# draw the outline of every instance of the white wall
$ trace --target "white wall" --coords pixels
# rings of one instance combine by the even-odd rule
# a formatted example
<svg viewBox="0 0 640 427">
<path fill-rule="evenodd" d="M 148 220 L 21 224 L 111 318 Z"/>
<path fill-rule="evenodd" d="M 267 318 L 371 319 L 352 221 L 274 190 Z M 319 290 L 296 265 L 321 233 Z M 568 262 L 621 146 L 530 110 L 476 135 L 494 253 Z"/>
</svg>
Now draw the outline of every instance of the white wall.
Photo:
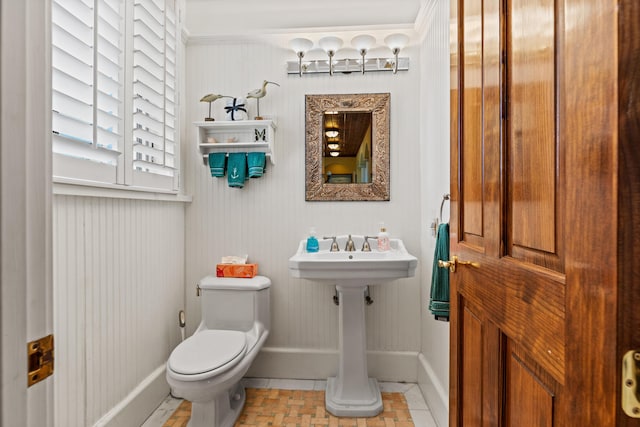
<svg viewBox="0 0 640 427">
<path fill-rule="evenodd" d="M 194 286 L 202 276 L 215 273 L 215 265 L 224 254 L 248 254 L 251 261 L 259 263 L 259 273 L 272 278 L 272 330 L 265 349 L 250 373 L 255 375 L 297 378 L 322 378 L 336 373 L 338 337 L 338 311 L 332 300 L 333 286 L 291 278 L 288 271 L 288 259 L 313 225 L 320 235 L 376 233 L 378 222 L 384 221 L 392 237 L 402 237 L 408 249 L 424 263 L 420 215 L 421 175 L 419 131 L 424 115 L 419 112 L 420 61 L 414 48 L 407 49 L 402 53 L 412 57 L 411 70 L 393 75 L 389 73 L 372 73 L 363 75 L 287 76 L 284 62 L 295 59 L 294 52 L 259 41 L 225 41 L 206 39 L 190 39 L 187 50 L 186 94 L 183 101 L 187 112 L 186 190 L 194 197 L 186 212 L 186 261 L 188 330 L 192 332 L 201 316 Z M 391 202 L 305 202 L 305 94 L 352 93 L 391 92 Z M 261 115 L 275 115 L 278 127 L 276 139 L 277 165 L 268 167 L 263 178 L 250 180 L 243 189 L 230 189 L 223 178 L 212 178 L 197 149 L 193 121 L 201 120 L 207 115 L 207 104 L 198 102 L 204 94 L 213 93 L 241 96 L 260 85 L 264 79 L 278 82 L 281 86 L 268 86 L 268 94 L 261 102 Z M 367 308 L 367 342 L 370 353 L 370 373 L 382 379 L 417 381 L 417 353 L 420 349 L 421 307 L 425 304 L 421 294 L 421 275 L 372 289 L 373 305 Z M 223 119 L 223 100 L 214 104 L 215 118 Z M 255 100 L 249 100 L 250 116 L 255 115 Z"/>
<path fill-rule="evenodd" d="M 443 194 L 449 193 L 449 163 L 450 113 L 449 90 L 450 73 L 449 40 L 449 1 L 431 2 L 423 24 L 425 28 L 420 57 L 422 69 L 421 82 L 421 114 L 423 118 L 421 130 L 421 176 L 420 180 L 423 184 L 421 191 L 421 205 L 423 213 L 422 232 L 430 236 L 431 231 L 429 227 L 433 219 L 438 217 Z M 434 320 L 428 309 L 427 304 L 422 304 L 421 338 L 421 350 L 419 376 L 420 387 L 439 426 L 448 426 L 449 354 L 449 323 Z M 430 293 L 430 285 L 435 239 L 430 237 L 421 241 L 421 247 L 424 261 L 421 265 L 422 283 L 422 293 L 427 301 Z M 442 221 L 449 221 L 449 202 L 445 202 Z"/>
<path fill-rule="evenodd" d="M 184 255 L 184 208 L 183 203 L 56 195 L 53 202 L 54 280 L 54 327 L 56 343 L 55 400 L 55 425 L 68 427 L 98 425 L 130 426 L 140 425 L 167 394 L 169 389 L 164 378 L 164 366 L 170 352 L 179 341 L 180 335 L 177 322 L 177 312 L 183 307 Z"/>
</svg>

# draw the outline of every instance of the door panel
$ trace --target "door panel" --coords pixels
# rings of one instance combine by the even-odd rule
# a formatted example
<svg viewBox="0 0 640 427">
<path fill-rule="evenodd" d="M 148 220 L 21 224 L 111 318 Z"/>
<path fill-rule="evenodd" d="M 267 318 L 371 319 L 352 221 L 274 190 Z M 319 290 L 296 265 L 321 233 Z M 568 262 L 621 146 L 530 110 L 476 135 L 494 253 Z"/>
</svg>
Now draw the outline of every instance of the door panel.
<svg viewBox="0 0 640 427">
<path fill-rule="evenodd" d="M 474 384 L 474 387 L 468 387 L 463 390 L 462 401 L 462 421 L 465 426 L 482 427 L 482 393 L 477 390 L 481 390 L 482 380 L 483 350 L 482 352 L 483 334 L 483 323 L 468 307 L 464 307 L 463 313 L 462 326 L 464 339 L 461 350 L 462 358 L 462 375 L 463 383 L 468 384 Z"/>
<path fill-rule="evenodd" d="M 483 187 L 482 183 L 483 171 L 482 155 L 483 151 L 482 80 L 482 38 L 477 36 L 481 34 L 482 26 L 481 3 L 476 0 L 464 0 L 463 8 L 466 12 L 464 19 L 463 31 L 462 60 L 464 72 L 463 81 L 463 95 L 465 99 L 462 114 L 465 118 L 465 131 L 462 138 L 460 152 L 464 160 L 461 173 L 464 177 L 462 193 L 466 196 L 462 201 L 461 209 L 466 213 L 462 231 L 465 241 L 469 241 L 476 246 L 482 246 L 483 228 Z"/>
<path fill-rule="evenodd" d="M 508 252 L 512 257 L 561 271 L 557 232 L 559 217 L 556 203 L 560 192 L 558 187 L 560 183 L 557 156 L 559 152 L 556 135 L 556 59 L 555 0 L 512 0 L 507 3 L 505 47 L 508 62 L 506 84 L 508 104 L 507 137 L 505 142 L 508 160 L 508 173 L 506 182 L 508 223 L 507 238 Z"/>
<path fill-rule="evenodd" d="M 516 345 L 509 341 L 507 348 L 506 377 L 505 386 L 506 392 L 505 419 L 505 427 L 520 427 L 524 426 L 537 427 L 552 427 L 553 421 L 554 394 L 518 356 L 515 349 Z"/>
</svg>

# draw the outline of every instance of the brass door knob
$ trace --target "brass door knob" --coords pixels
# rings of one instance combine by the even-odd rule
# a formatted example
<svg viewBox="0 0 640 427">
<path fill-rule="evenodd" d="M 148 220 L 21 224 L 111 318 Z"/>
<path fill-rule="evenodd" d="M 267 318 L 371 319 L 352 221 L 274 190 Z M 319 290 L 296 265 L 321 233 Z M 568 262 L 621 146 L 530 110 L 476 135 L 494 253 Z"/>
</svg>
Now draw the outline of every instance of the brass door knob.
<svg viewBox="0 0 640 427">
<path fill-rule="evenodd" d="M 448 261 L 438 260 L 438 266 L 442 268 L 448 268 L 451 273 L 455 273 L 456 269 L 457 269 L 457 265 L 468 265 L 476 268 L 480 267 L 480 263 L 469 261 L 461 261 L 457 256 L 453 256 L 451 260 Z"/>
</svg>

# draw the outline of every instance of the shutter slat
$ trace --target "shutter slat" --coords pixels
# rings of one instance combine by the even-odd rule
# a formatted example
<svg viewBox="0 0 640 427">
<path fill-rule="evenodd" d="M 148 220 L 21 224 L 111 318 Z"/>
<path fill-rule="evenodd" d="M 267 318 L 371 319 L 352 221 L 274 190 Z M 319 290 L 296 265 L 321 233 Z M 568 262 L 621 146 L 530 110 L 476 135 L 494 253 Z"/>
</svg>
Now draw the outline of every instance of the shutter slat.
<svg viewBox="0 0 640 427">
<path fill-rule="evenodd" d="M 163 113 L 164 113 L 164 108 L 154 105 L 147 100 L 137 96 L 134 100 L 134 111 L 141 111 L 148 112 L 156 120 L 160 121 Z"/>
<path fill-rule="evenodd" d="M 163 126 L 159 120 L 150 116 L 146 113 L 142 112 L 135 112 L 134 115 L 134 126 L 144 129 L 148 130 L 153 133 L 162 136 L 163 132 Z"/>
<path fill-rule="evenodd" d="M 163 140 L 162 136 L 153 133 L 147 130 L 140 128 L 134 130 L 133 134 L 134 136 L 134 140 L 136 143 L 149 145 L 151 144 L 155 147 L 163 146 Z"/>
</svg>

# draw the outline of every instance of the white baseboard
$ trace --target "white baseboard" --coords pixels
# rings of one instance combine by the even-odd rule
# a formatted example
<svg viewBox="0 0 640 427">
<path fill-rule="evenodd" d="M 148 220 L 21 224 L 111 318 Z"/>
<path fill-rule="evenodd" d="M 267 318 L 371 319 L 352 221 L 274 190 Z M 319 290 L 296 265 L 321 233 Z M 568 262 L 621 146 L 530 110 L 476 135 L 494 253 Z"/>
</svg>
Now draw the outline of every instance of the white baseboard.
<svg viewBox="0 0 640 427">
<path fill-rule="evenodd" d="M 92 427 L 138 427 L 143 424 L 146 419 L 160 404 L 170 391 L 168 384 L 165 378 L 165 372 L 166 368 L 164 364 L 155 370 L 147 377 L 121 401 L 96 422 Z"/>
<path fill-rule="evenodd" d="M 429 408 L 438 426 L 439 427 L 448 427 L 449 423 L 449 400 L 448 391 L 444 388 L 424 355 L 421 352 L 418 356 L 418 384 Z"/>
<path fill-rule="evenodd" d="M 247 377 L 296 379 L 324 379 L 337 374 L 338 360 L 338 351 L 330 349 L 322 350 L 278 347 L 264 347 L 259 354 L 247 373 Z M 410 382 L 416 383 L 418 379 L 418 352 L 382 351 L 368 351 L 367 358 L 369 375 L 381 381 Z"/>
</svg>

